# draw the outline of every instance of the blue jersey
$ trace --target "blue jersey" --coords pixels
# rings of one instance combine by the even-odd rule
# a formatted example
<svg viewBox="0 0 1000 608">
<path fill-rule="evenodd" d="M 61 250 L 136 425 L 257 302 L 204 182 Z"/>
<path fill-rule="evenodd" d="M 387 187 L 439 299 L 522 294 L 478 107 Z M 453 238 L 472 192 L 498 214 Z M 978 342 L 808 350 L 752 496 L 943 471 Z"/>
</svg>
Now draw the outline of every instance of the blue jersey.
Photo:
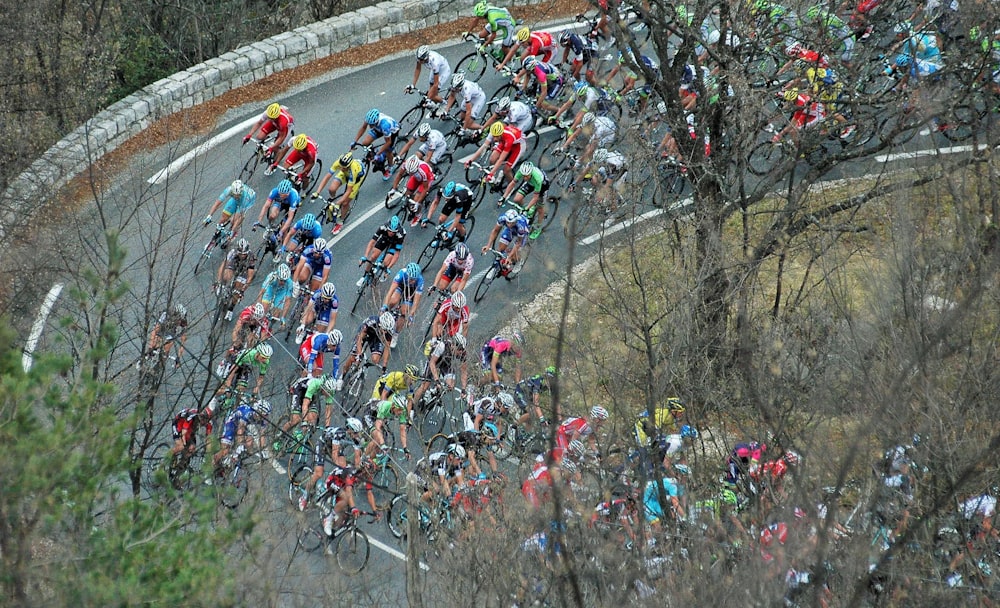
<svg viewBox="0 0 1000 608">
<path fill-rule="evenodd" d="M 234 196 L 231 191 L 231 187 L 226 187 L 219 196 L 218 199 L 224 203 L 224 211 L 230 214 L 238 212 L 243 212 L 252 207 L 256 199 L 256 192 L 251 187 L 244 185 L 242 192 L 239 196 Z"/>
<path fill-rule="evenodd" d="M 400 128 L 399 123 L 391 117 L 385 114 L 381 114 L 375 124 L 370 126 L 370 130 L 378 136 L 388 137 L 398 132 Z"/>
<path fill-rule="evenodd" d="M 407 273 L 405 269 L 399 271 L 395 277 L 393 282 L 396 289 L 402 292 L 406 300 L 412 300 L 413 295 L 418 294 L 422 294 L 424 285 L 424 278 L 419 274 L 415 277 L 410 277 Z"/>
<path fill-rule="evenodd" d="M 300 219 L 294 223 L 292 230 L 296 237 L 300 235 L 304 236 L 306 240 L 314 240 L 318 238 L 322 235 L 322 227 L 319 223 L 314 221 L 313 227 L 309 230 L 304 230 L 302 225 L 304 220 Z"/>
<path fill-rule="evenodd" d="M 221 442 L 225 444 L 232 444 L 240 424 L 249 424 L 255 414 L 249 404 L 243 404 L 231 411 L 226 417 L 224 421 Z"/>
<path fill-rule="evenodd" d="M 500 216 L 497 221 L 497 225 L 502 227 L 500 235 L 502 239 L 506 236 L 505 240 L 512 240 L 509 238 L 513 236 L 520 237 L 525 237 L 529 232 L 529 225 L 527 217 L 522 214 L 518 214 L 518 218 L 515 223 L 515 226 L 512 228 L 507 225 L 504 215 Z"/>
<path fill-rule="evenodd" d="M 335 378 L 338 374 L 339 368 L 340 344 L 332 345 L 329 341 L 329 335 L 325 333 L 314 334 L 311 340 L 311 347 L 307 363 L 307 372 L 312 373 L 317 357 L 322 353 L 329 352 L 333 353 L 333 363 L 331 376 Z"/>
<path fill-rule="evenodd" d="M 303 251 L 302 257 L 312 269 L 314 273 L 318 273 L 332 265 L 332 255 L 329 249 L 324 249 L 320 253 L 312 244 Z"/>
<path fill-rule="evenodd" d="M 322 296 L 322 288 L 316 290 L 311 297 L 314 308 L 317 314 L 326 313 L 337 310 L 339 305 L 339 298 L 335 295 L 329 300 L 324 299 Z"/>
<path fill-rule="evenodd" d="M 264 294 L 262 298 L 263 301 L 271 302 L 276 306 L 280 308 L 285 299 L 293 294 L 294 282 L 292 277 L 282 282 L 278 276 L 277 271 L 272 271 L 265 280 L 262 286 Z"/>
<path fill-rule="evenodd" d="M 268 199 L 273 204 L 279 204 L 295 210 L 300 204 L 301 198 L 298 192 L 294 189 L 288 194 L 287 198 L 283 199 L 280 197 L 277 186 L 269 194 Z"/>
</svg>

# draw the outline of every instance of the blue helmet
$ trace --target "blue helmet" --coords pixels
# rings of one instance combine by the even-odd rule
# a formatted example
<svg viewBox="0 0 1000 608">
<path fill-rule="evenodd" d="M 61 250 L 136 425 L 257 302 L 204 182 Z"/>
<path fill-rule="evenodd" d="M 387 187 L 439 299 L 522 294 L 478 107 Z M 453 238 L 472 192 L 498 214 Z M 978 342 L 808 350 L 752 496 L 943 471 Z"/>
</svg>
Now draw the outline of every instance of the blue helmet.
<svg viewBox="0 0 1000 608">
<path fill-rule="evenodd" d="M 699 435 L 698 431 L 689 425 L 683 425 L 680 430 L 682 438 L 687 438 L 696 439 Z"/>
<path fill-rule="evenodd" d="M 380 112 L 377 108 L 373 108 L 367 113 L 365 121 L 369 125 L 375 125 L 378 121 L 380 116 Z"/>
<path fill-rule="evenodd" d="M 388 223 L 389 230 L 395 232 L 400 229 L 400 220 L 398 216 L 394 215 L 390 219 Z"/>
<path fill-rule="evenodd" d="M 453 196 L 456 189 L 456 185 L 455 181 L 449 181 L 445 186 L 443 190 L 443 197 L 449 198 Z"/>
<path fill-rule="evenodd" d="M 415 278 L 421 275 L 421 270 L 419 264 L 412 262 L 406 265 L 406 270 L 407 275 L 411 278 Z"/>
<path fill-rule="evenodd" d="M 316 220 L 314 214 L 308 213 L 301 218 L 301 228 L 304 230 L 313 230 L 316 225 Z"/>
<path fill-rule="evenodd" d="M 579 97 L 583 97 L 586 93 L 588 89 L 588 83 L 584 80 L 580 80 L 573 85 L 574 94 Z"/>
<path fill-rule="evenodd" d="M 908 66 L 911 62 L 911 57 L 907 54 L 899 54 L 895 59 L 895 64 L 900 67 L 904 67 Z"/>
<path fill-rule="evenodd" d="M 285 179 L 278 184 L 277 189 L 278 194 L 286 195 L 291 193 L 294 187 L 291 181 L 287 179 Z"/>
</svg>

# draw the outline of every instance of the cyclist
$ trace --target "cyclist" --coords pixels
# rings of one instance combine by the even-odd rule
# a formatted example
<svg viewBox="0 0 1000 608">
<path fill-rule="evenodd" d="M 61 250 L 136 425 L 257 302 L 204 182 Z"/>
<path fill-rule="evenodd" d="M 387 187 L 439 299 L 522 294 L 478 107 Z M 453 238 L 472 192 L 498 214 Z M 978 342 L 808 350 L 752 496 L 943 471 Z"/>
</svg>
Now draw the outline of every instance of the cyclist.
<svg viewBox="0 0 1000 608">
<path fill-rule="evenodd" d="M 501 391 L 494 395 L 485 395 L 473 401 L 470 413 L 473 418 L 473 429 L 479 438 L 486 438 L 483 430 L 483 421 L 493 421 L 508 413 L 515 405 L 512 395 L 505 391 Z M 499 471 L 493 449 L 488 449 L 487 454 L 490 470 L 496 475 Z M 470 453 L 470 465 L 479 478 L 485 478 L 475 459 L 475 453 L 474 449 Z M 499 436 L 494 439 L 499 440 Z"/>
<path fill-rule="evenodd" d="M 280 150 L 282 157 L 287 149 L 283 144 L 290 133 L 294 123 L 294 119 L 287 107 L 275 102 L 268 105 L 265 111 L 254 125 L 248 134 L 243 138 L 242 143 L 246 145 L 252 138 L 257 142 L 264 141 L 271 132 L 277 131 L 275 138 L 265 155 L 270 159 L 279 158 L 277 154 Z"/>
<path fill-rule="evenodd" d="M 170 308 L 162 312 L 152 329 L 146 344 L 145 357 L 152 356 L 154 352 L 164 356 L 168 356 L 174 342 L 178 343 L 176 354 L 174 358 L 175 367 L 179 367 L 181 358 L 184 352 L 184 344 L 187 338 L 186 333 L 188 322 L 188 315 L 186 306 L 176 301 Z"/>
<path fill-rule="evenodd" d="M 827 115 L 825 105 L 819 101 L 814 99 L 808 94 L 800 92 L 796 88 L 781 92 L 781 98 L 786 102 L 786 106 L 794 109 L 791 118 L 788 123 L 772 137 L 772 143 L 778 144 L 789 132 L 793 135 L 793 140 L 797 141 L 799 132 L 804 129 L 815 127 L 823 122 Z"/>
<path fill-rule="evenodd" d="M 328 536 L 332 536 L 334 532 L 334 525 L 345 520 L 344 515 L 349 507 L 351 518 L 357 517 L 360 513 L 355 504 L 353 493 L 353 487 L 357 481 L 356 472 L 352 467 L 344 467 L 334 466 L 325 482 L 326 491 L 333 497 L 334 507 L 330 513 L 323 518 L 323 525 L 324 533 Z"/>
<path fill-rule="evenodd" d="M 530 418 L 530 414 L 527 410 L 528 406 L 526 396 L 530 396 L 533 409 L 537 418 L 542 425 L 547 425 L 548 423 L 540 407 L 540 393 L 550 391 L 551 379 L 556 377 L 558 369 L 554 366 L 547 366 L 542 374 L 535 374 L 515 385 L 515 394 L 523 406 L 521 415 L 516 422 L 520 425 L 525 424 Z"/>
<path fill-rule="evenodd" d="M 425 227 L 430 221 L 439 203 L 443 200 L 444 204 L 437 219 L 437 225 L 444 225 L 454 212 L 456 221 L 451 224 L 452 229 L 446 236 L 449 241 L 453 235 L 461 242 L 465 242 L 466 232 L 465 225 L 467 216 L 474 202 L 474 195 L 471 189 L 463 184 L 450 180 L 443 188 L 439 188 L 434 198 L 429 205 L 424 216 L 421 221 L 421 227 Z"/>
<path fill-rule="evenodd" d="M 334 162 L 311 196 L 313 200 L 317 199 L 324 188 L 330 183 L 328 191 L 330 205 L 326 209 L 328 221 L 335 222 L 331 233 L 336 236 L 343 229 L 343 225 L 350 213 L 351 204 L 357 197 L 359 191 L 367 175 L 364 164 L 354 158 L 352 152 L 347 152 Z M 336 194 L 340 187 L 345 184 L 346 188 L 343 194 L 335 200 Z"/>
<path fill-rule="evenodd" d="M 454 293 L 464 289 L 471 275 L 474 264 L 474 259 L 469 248 L 464 242 L 459 242 L 446 257 L 434 278 L 433 283 L 434 289 L 441 291 L 449 290 Z"/>
<path fill-rule="evenodd" d="M 564 30 L 559 36 L 559 43 L 563 48 L 562 65 L 566 64 L 572 53 L 571 70 L 571 77 L 578 82 L 584 80 L 592 86 L 598 86 L 596 77 L 593 67 L 593 58 L 596 53 L 596 43 L 581 36 L 569 30 Z"/>
<path fill-rule="evenodd" d="M 320 401 L 330 399 L 337 389 L 337 381 L 331 376 L 323 376 L 319 377 L 307 377 L 299 378 L 292 382 L 288 389 L 291 399 L 289 420 L 280 428 L 283 435 L 288 434 L 292 428 L 301 423 L 305 425 L 317 425 L 322 407 Z M 325 426 L 329 427 L 332 416 L 332 407 L 325 407 Z"/>
<path fill-rule="evenodd" d="M 226 376 L 225 380 L 212 397 L 206 408 L 208 415 L 212 417 L 218 405 L 218 397 L 235 386 L 246 387 L 252 375 L 256 373 L 257 377 L 255 385 L 252 391 L 252 395 L 258 395 L 268 369 L 273 352 L 273 348 L 268 343 L 264 342 L 252 348 L 246 349 L 237 356 L 233 365 Z"/>
<path fill-rule="evenodd" d="M 414 156 L 430 164 L 435 169 L 447 151 L 448 145 L 443 135 L 438 129 L 432 129 L 428 123 L 421 123 L 399 153 L 400 157 L 405 157 L 412 146 L 417 142 L 421 142 Z M 402 172 L 400 170 L 393 185 L 394 189 L 398 185 Z"/>
<path fill-rule="evenodd" d="M 399 182 L 404 174 L 408 176 L 404 192 L 405 204 L 410 208 L 412 217 L 411 226 L 415 226 L 420 222 L 421 216 L 422 203 L 426 196 L 435 178 L 435 174 L 430 164 L 415 155 L 411 155 L 404 163 L 403 170 L 397 175 L 392 187 L 393 190 L 397 190 Z"/>
<path fill-rule="evenodd" d="M 492 146 L 493 149 L 489 157 L 488 163 L 490 167 L 485 179 L 491 181 L 498 176 L 498 171 L 502 171 L 502 175 L 509 181 L 513 179 L 513 165 L 518 162 L 523 149 L 524 139 L 522 131 L 515 126 L 505 125 L 498 120 L 492 124 L 489 131 L 490 135 L 471 157 L 465 162 L 465 166 L 469 167 L 471 163 L 480 157 L 482 153 Z"/>
<path fill-rule="evenodd" d="M 430 49 L 429 45 L 420 45 L 416 52 L 416 63 L 412 83 L 404 91 L 411 94 L 415 89 L 424 64 L 430 71 L 428 82 L 427 98 L 436 103 L 443 103 L 439 92 L 442 86 L 449 81 L 452 74 L 452 70 L 448 61 L 439 53 Z"/>
<path fill-rule="evenodd" d="M 510 97 L 504 96 L 497 100 L 491 115 L 483 124 L 483 128 L 491 127 L 494 123 L 502 121 L 514 125 L 523 133 L 527 133 L 533 129 L 535 125 L 535 111 L 527 104 L 520 101 L 511 101 Z"/>
<path fill-rule="evenodd" d="M 341 330 L 333 329 L 328 333 L 312 333 L 302 344 L 299 350 L 299 363 L 303 368 L 303 377 L 315 377 L 318 373 L 322 374 L 324 363 L 324 353 L 329 352 L 333 353 L 333 362 L 330 378 L 338 378 L 341 344 L 343 337 Z M 334 381 L 338 391 L 343 382 Z"/>
<path fill-rule="evenodd" d="M 230 293 L 225 316 L 226 321 L 231 320 L 233 307 L 241 300 L 247 287 L 252 281 L 255 274 L 256 258 L 247 239 L 242 238 L 237 241 L 236 246 L 228 252 L 226 258 L 221 262 L 217 272 L 215 291 L 216 295 L 220 297 L 224 285 L 232 285 L 232 293 Z"/>
<path fill-rule="evenodd" d="M 767 446 L 754 441 L 737 443 L 725 461 L 723 483 L 727 488 L 735 490 L 749 490 L 752 494 L 757 491 L 750 478 L 756 476 L 765 450 Z M 747 487 L 738 487 L 744 483 Z"/>
<path fill-rule="evenodd" d="M 252 207 L 256 199 L 256 193 L 254 189 L 237 179 L 232 182 L 218 197 L 210 209 L 209 213 L 203 221 L 203 225 L 210 224 L 216 211 L 222 206 L 222 215 L 219 222 L 219 226 L 228 226 L 231 219 L 230 234 L 237 234 L 244 218 L 245 213 Z M 225 247 L 228 239 L 219 245 Z"/>
<path fill-rule="evenodd" d="M 409 364 L 401 370 L 386 373 L 379 377 L 375 384 L 371 398 L 372 402 L 383 401 L 390 399 L 394 395 L 401 395 L 408 399 L 414 394 L 415 390 L 414 383 L 420 378 L 419 371 L 415 365 Z"/>
<path fill-rule="evenodd" d="M 194 454 L 197 447 L 197 433 L 199 428 L 204 426 L 206 441 L 211 437 L 212 427 L 209 413 L 200 411 L 196 408 L 185 408 L 176 415 L 172 423 L 172 435 L 174 442 L 165 461 L 167 464 L 172 463 L 174 455 L 184 451 L 188 457 Z"/>
<path fill-rule="evenodd" d="M 252 228 L 254 232 L 258 226 L 263 227 L 263 220 L 266 212 L 269 224 L 277 220 L 283 210 L 286 214 L 286 218 L 281 224 L 278 233 L 279 241 L 282 235 L 286 233 L 293 222 L 295 214 L 301 202 L 301 197 L 290 180 L 284 178 L 270 193 L 265 204 L 261 209 L 258 219 Z"/>
<path fill-rule="evenodd" d="M 518 50 L 524 49 L 521 58 L 522 64 L 529 57 L 541 58 L 543 62 L 550 62 L 555 52 L 555 41 L 549 32 L 533 32 L 527 27 L 519 28 L 515 35 L 516 42 L 507 53 L 503 60 L 496 68 L 498 72 L 514 57 Z"/>
<path fill-rule="evenodd" d="M 400 127 L 399 123 L 392 117 L 382 113 L 376 108 L 372 108 L 366 115 L 364 121 L 358 131 L 351 146 L 351 150 L 358 146 L 367 146 L 382 137 L 385 140 L 374 156 L 374 166 L 381 167 L 384 182 L 388 180 L 391 175 L 390 169 L 395 161 L 394 148 L 397 141 Z"/>
<path fill-rule="evenodd" d="M 372 363 L 381 367 L 384 371 L 389 359 L 389 354 L 385 352 L 395 327 L 395 319 L 391 313 L 383 313 L 379 315 L 373 315 L 364 320 L 359 327 L 355 337 L 353 346 L 342 368 L 341 380 L 349 376 L 354 365 L 359 357 L 363 357 L 365 348 L 369 348 Z"/>
<path fill-rule="evenodd" d="M 387 292 L 382 307 L 383 313 L 394 309 L 398 314 L 393 337 L 390 345 L 391 349 L 396 347 L 399 333 L 404 327 L 412 324 L 416 310 L 422 297 L 424 284 L 420 266 L 412 261 L 403 269 L 399 271 L 395 277 L 391 286 Z"/>
<path fill-rule="evenodd" d="M 451 443 L 447 448 L 446 452 L 438 452 L 428 455 L 426 461 L 422 459 L 416 468 L 415 472 L 420 479 L 424 480 L 424 491 L 421 497 L 424 502 L 429 505 L 434 494 L 444 497 L 453 497 L 453 491 L 465 486 L 463 471 L 467 450 L 457 443 Z"/>
<path fill-rule="evenodd" d="M 256 301 L 264 307 L 265 313 L 271 316 L 279 316 L 279 322 L 284 326 L 289 309 L 293 299 L 294 283 L 291 278 L 291 271 L 287 264 L 281 263 L 276 270 L 268 274 L 263 283 Z M 280 315 L 274 315 L 276 310 L 280 310 Z"/>
<path fill-rule="evenodd" d="M 307 213 L 300 219 L 296 221 L 288 232 L 286 233 L 280 249 L 276 256 L 279 260 L 281 255 L 288 251 L 299 253 L 322 236 L 322 227 L 313 214 Z"/>
<path fill-rule="evenodd" d="M 469 328 L 470 314 L 465 294 L 461 291 L 456 291 L 439 306 L 431 324 L 431 337 L 439 339 L 443 337 L 450 338 L 460 334 L 467 337 Z"/>
<path fill-rule="evenodd" d="M 343 468 L 349 466 L 343 452 L 345 448 L 352 447 L 354 455 L 352 467 L 356 470 L 360 465 L 360 456 L 364 442 L 361 437 L 362 425 L 361 421 L 356 418 L 347 418 L 344 427 L 327 426 L 323 431 L 314 448 L 314 462 L 312 475 L 304 484 L 300 484 L 299 488 L 301 493 L 298 502 L 299 510 L 303 512 L 308 502 L 309 492 L 322 477 L 327 459 L 336 467 Z M 377 511 L 373 497 L 369 491 L 369 502 L 373 513 Z"/>
<path fill-rule="evenodd" d="M 459 122 L 464 129 L 471 131 L 477 131 L 483 127 L 477 122 L 481 117 L 487 101 L 487 96 L 479 84 L 466 78 L 464 72 L 458 72 L 452 76 L 446 105 L 443 111 L 446 115 L 460 98 L 461 100 L 457 117 Z"/>
<path fill-rule="evenodd" d="M 582 105 L 575 115 L 573 120 L 568 127 L 573 130 L 578 128 L 587 114 L 592 112 L 599 116 L 607 116 L 616 104 L 610 93 L 604 87 L 589 86 L 584 82 L 577 82 L 573 88 L 574 92 L 549 120 L 551 122 L 557 122 L 561 116 L 572 108 L 575 102 L 579 101 Z"/>
<path fill-rule="evenodd" d="M 301 169 L 294 177 L 293 182 L 296 188 L 308 188 L 307 179 L 318 157 L 318 145 L 311 137 L 301 133 L 293 138 L 291 144 L 292 150 L 284 160 L 283 168 L 290 169 L 300 161 L 304 164 Z M 265 171 L 265 175 L 271 175 L 281 161 L 281 155 Z"/>
<path fill-rule="evenodd" d="M 512 15 L 507 9 L 490 5 L 484 0 L 480 0 L 474 7 L 473 12 L 475 17 L 480 18 L 486 21 L 479 35 L 481 49 L 493 43 L 500 36 L 502 51 L 505 54 L 513 43 L 514 39 L 516 21 Z"/>
<path fill-rule="evenodd" d="M 522 62 L 522 69 L 517 78 L 523 78 L 522 91 L 529 91 L 531 77 L 534 77 L 538 85 L 537 89 L 536 108 L 556 113 L 560 107 L 551 102 L 558 100 L 563 88 L 564 79 L 558 68 L 554 65 L 545 61 L 541 61 L 531 55 Z"/>
<path fill-rule="evenodd" d="M 487 239 L 487 244 L 481 249 L 484 254 L 495 246 L 496 250 L 506 254 L 501 270 L 502 276 L 509 279 L 509 275 L 518 261 L 517 253 L 527 242 L 529 234 L 529 222 L 527 218 L 513 209 L 509 209 L 499 216 L 496 224 Z"/>
<path fill-rule="evenodd" d="M 262 441 L 262 436 L 258 433 L 250 432 L 249 425 L 266 423 L 271 411 L 270 403 L 262 399 L 256 399 L 253 404 L 241 404 L 228 413 L 223 423 L 223 428 L 220 440 L 221 448 L 213 457 L 213 464 L 217 477 L 220 472 L 220 463 L 228 454 L 230 449 L 233 444 L 258 451 L 265 460 L 270 457 L 269 452 L 260 445 L 253 445 L 252 438 Z M 211 485 L 211 477 L 205 481 L 207 485 Z"/>
<path fill-rule="evenodd" d="M 523 338 L 519 332 L 515 331 L 508 337 L 501 335 L 496 335 L 484 344 L 480 353 L 480 363 L 484 382 L 491 382 L 495 385 L 499 385 L 503 376 L 503 358 L 513 355 L 516 363 L 514 385 L 520 382 L 522 373 L 521 360 L 523 352 Z"/>
<path fill-rule="evenodd" d="M 384 252 L 383 264 L 386 270 L 390 270 L 397 260 L 402 249 L 406 235 L 405 229 L 401 225 L 400 217 L 394 215 L 385 223 L 380 226 L 373 235 L 366 247 L 364 255 L 358 266 L 366 264 L 370 265 L 380 258 Z M 364 283 L 364 276 L 357 283 L 360 288 Z"/>
<path fill-rule="evenodd" d="M 305 287 L 314 293 L 322 284 L 327 283 L 332 263 L 332 254 L 327 246 L 327 241 L 322 238 L 316 238 L 313 243 L 304 249 L 300 258 L 293 277 L 295 281 L 296 290 L 295 297 L 298 297 L 298 290 Z"/>
<path fill-rule="evenodd" d="M 532 466 L 532 471 L 522 484 L 521 489 L 522 494 L 532 508 L 539 509 L 548 499 L 551 495 L 552 488 L 558 484 L 566 490 L 570 490 L 569 481 L 577 471 L 576 465 L 570 460 L 553 461 L 549 465 L 544 458 L 542 461 L 536 461 Z"/>
<path fill-rule="evenodd" d="M 513 193 L 513 201 L 517 206 L 522 206 L 525 196 L 529 193 L 533 194 L 530 200 L 523 208 L 526 215 L 531 218 L 531 224 L 533 228 L 529 235 L 529 239 L 535 240 L 540 236 L 544 222 L 545 210 L 544 198 L 550 187 L 550 181 L 544 172 L 530 161 L 525 161 L 520 166 L 516 177 L 507 187 L 504 192 L 501 201 L 508 200 Z"/>
<path fill-rule="evenodd" d="M 664 502 L 661 497 L 665 498 L 670 505 L 676 518 L 680 520 L 685 518 L 684 511 L 679 499 L 682 491 L 680 486 L 675 478 L 663 477 L 659 480 L 651 480 L 647 482 L 643 492 L 643 503 L 646 520 L 651 527 L 658 530 L 661 521 L 665 516 Z"/>
<path fill-rule="evenodd" d="M 617 126 L 610 116 L 598 116 L 593 112 L 589 112 L 584 115 L 579 128 L 571 133 L 561 147 L 562 152 L 568 150 L 573 141 L 582 133 L 590 139 L 587 144 L 579 159 L 581 163 L 588 163 L 594 151 L 598 148 L 609 148 L 616 138 Z"/>
<path fill-rule="evenodd" d="M 370 433 L 372 440 L 366 448 L 367 456 L 373 458 L 376 450 L 381 449 L 384 453 L 388 448 L 384 440 L 383 427 L 391 419 L 396 418 L 399 424 L 400 442 L 404 456 L 408 459 L 410 453 L 407 446 L 407 429 L 410 424 L 408 415 L 409 409 L 407 396 L 398 392 L 393 394 L 391 398 L 379 401 L 374 401 L 368 413 L 365 418 L 370 427 Z"/>
<path fill-rule="evenodd" d="M 602 423 L 608 419 L 609 413 L 607 409 L 598 405 L 591 407 L 589 418 L 569 417 L 560 424 L 556 431 L 556 447 L 554 451 L 560 450 L 560 457 L 556 459 L 561 461 L 561 452 L 567 449 L 574 440 L 582 442 L 585 438 L 590 444 L 590 450 L 596 450 L 596 436 L 594 431 L 598 429 Z"/>
<path fill-rule="evenodd" d="M 232 356 L 244 349 L 255 346 L 259 341 L 266 340 L 270 335 L 268 318 L 262 304 L 254 303 L 243 309 L 237 318 L 232 334 L 232 346 L 229 351 Z"/>
<path fill-rule="evenodd" d="M 458 381 L 461 386 L 465 386 L 467 382 L 467 341 L 464 335 L 459 333 L 447 340 L 433 339 L 428 342 L 425 352 L 427 359 L 422 376 L 423 380 L 414 392 L 413 399 L 414 404 L 420 404 L 424 393 L 430 388 L 431 384 L 443 382 L 445 387 L 450 390 L 456 386 L 456 371 L 460 373 Z"/>
<path fill-rule="evenodd" d="M 339 307 L 339 300 L 336 294 L 336 289 L 334 283 L 328 282 L 313 293 L 303 313 L 300 324 L 296 332 L 296 344 L 302 344 L 307 328 L 312 328 L 318 332 L 324 332 L 329 327 L 334 327 Z"/>
</svg>

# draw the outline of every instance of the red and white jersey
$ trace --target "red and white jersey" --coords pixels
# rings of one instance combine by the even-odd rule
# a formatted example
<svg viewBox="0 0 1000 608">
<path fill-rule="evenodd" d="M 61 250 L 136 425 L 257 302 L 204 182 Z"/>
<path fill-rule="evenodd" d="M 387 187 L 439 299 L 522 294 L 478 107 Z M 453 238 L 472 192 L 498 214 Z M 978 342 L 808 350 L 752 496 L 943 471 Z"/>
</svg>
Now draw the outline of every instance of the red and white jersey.
<svg viewBox="0 0 1000 608">
<path fill-rule="evenodd" d="M 276 119 L 272 119 L 267 116 L 266 111 L 262 113 L 261 118 L 266 124 L 269 122 L 280 131 L 284 131 L 287 132 L 294 124 L 294 119 L 287 107 L 281 106 L 279 115 Z"/>
<path fill-rule="evenodd" d="M 565 420 L 558 428 L 557 433 L 565 436 L 568 438 L 583 438 L 592 434 L 593 430 L 585 418 L 577 417 L 572 417 Z"/>
<path fill-rule="evenodd" d="M 451 251 L 445 259 L 444 263 L 445 267 L 452 267 L 461 271 L 463 275 L 467 275 L 471 274 L 474 264 L 474 256 L 470 255 L 463 261 L 459 261 L 455 252 Z"/>
<path fill-rule="evenodd" d="M 447 298 L 440 306 L 437 313 L 437 320 L 446 329 L 448 336 L 454 336 L 461 331 L 462 327 L 468 323 L 470 319 L 470 314 L 468 306 L 463 306 L 460 310 L 453 307 L 451 298 Z"/>
</svg>

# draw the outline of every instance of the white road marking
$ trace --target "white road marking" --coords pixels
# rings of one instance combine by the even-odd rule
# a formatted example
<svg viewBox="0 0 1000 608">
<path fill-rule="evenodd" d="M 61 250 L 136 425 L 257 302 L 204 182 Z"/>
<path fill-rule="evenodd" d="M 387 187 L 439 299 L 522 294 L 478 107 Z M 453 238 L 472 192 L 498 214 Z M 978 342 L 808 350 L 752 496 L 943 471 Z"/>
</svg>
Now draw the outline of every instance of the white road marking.
<svg viewBox="0 0 1000 608">
<path fill-rule="evenodd" d="M 369 536 L 369 543 L 377 548 L 382 550 L 392 556 L 405 562 L 408 561 L 407 556 L 401 552 Z M 421 569 L 425 571 L 429 571 L 429 566 L 423 562 L 418 562 Z"/>
<path fill-rule="evenodd" d="M 690 197 L 676 202 L 665 209 L 660 208 L 649 211 L 643 214 L 607 227 L 602 231 L 594 234 L 581 240 L 580 244 L 585 245 L 589 245 L 607 236 L 614 234 L 635 223 L 656 217 L 668 211 L 673 212 L 688 206 L 694 201 Z"/>
<path fill-rule="evenodd" d="M 371 209 L 370 209 L 360 216 L 356 218 L 348 225 L 343 228 L 336 236 L 332 236 L 328 239 L 328 243 L 332 245 L 340 240 L 380 210 L 385 210 L 383 199 L 374 204 Z"/>
<path fill-rule="evenodd" d="M 937 149 L 921 150 L 913 152 L 909 152 L 878 155 L 875 157 L 877 161 L 883 163 L 898 160 L 903 160 L 929 156 L 969 152 L 973 151 L 973 145 L 964 145 L 960 146 L 955 146 Z M 978 144 L 978 150 L 983 150 L 988 148 L 989 144 Z"/>
<path fill-rule="evenodd" d="M 55 304 L 64 286 L 62 283 L 56 283 L 49 291 L 43 302 L 38 315 L 31 329 L 23 354 L 22 361 L 22 365 L 25 372 L 29 371 L 33 363 L 33 359 L 32 355 L 37 346 L 46 322 L 47 318 Z"/>
<path fill-rule="evenodd" d="M 213 137 L 178 158 L 149 178 L 147 182 L 152 185 L 156 185 L 167 179 L 174 173 L 183 167 L 196 157 L 201 154 L 208 151 L 238 133 L 245 131 L 257 121 L 259 117 L 255 117 L 248 119 Z"/>
</svg>

